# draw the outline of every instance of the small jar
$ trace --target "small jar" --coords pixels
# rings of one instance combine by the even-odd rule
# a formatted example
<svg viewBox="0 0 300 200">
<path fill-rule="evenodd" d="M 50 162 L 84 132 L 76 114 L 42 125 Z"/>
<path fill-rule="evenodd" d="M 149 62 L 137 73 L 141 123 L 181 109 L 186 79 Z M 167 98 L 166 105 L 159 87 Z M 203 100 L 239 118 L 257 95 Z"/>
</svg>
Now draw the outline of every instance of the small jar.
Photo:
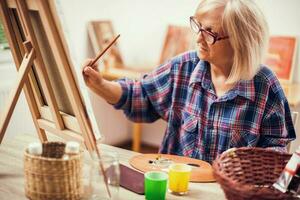
<svg viewBox="0 0 300 200">
<path fill-rule="evenodd" d="M 90 200 L 102 199 L 109 200 L 115 200 L 119 199 L 119 189 L 120 173 L 118 155 L 116 152 L 106 152 L 101 154 L 101 158 L 98 158 L 95 152 L 92 156 L 92 159 L 90 171 L 90 180 L 89 184 L 90 192 Z"/>
<path fill-rule="evenodd" d="M 79 154 L 80 146 L 81 145 L 77 142 L 73 141 L 70 141 L 66 143 L 65 149 L 65 153 L 63 157 L 64 160 L 70 159 L 71 156 Z"/>
<path fill-rule="evenodd" d="M 43 155 L 42 154 L 42 149 L 43 151 L 42 146 L 43 145 L 39 142 L 32 142 L 34 143 L 30 143 L 28 146 L 28 153 L 32 155 L 39 156 Z"/>
</svg>

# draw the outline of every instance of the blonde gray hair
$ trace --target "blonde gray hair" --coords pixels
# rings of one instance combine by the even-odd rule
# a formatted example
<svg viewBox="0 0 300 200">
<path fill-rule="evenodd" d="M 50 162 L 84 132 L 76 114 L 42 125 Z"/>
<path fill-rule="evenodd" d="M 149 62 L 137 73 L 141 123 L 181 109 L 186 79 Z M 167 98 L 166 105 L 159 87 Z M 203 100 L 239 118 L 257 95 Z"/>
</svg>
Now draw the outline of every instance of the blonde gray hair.
<svg viewBox="0 0 300 200">
<path fill-rule="evenodd" d="M 253 0 L 201 0 L 196 12 L 199 14 L 205 14 L 212 10 L 220 8 L 225 8 L 222 17 L 222 29 L 229 37 L 230 43 L 234 51 L 233 64 L 230 74 L 226 82 L 229 83 L 235 83 L 240 80 L 248 80 L 252 79 L 259 69 L 265 57 L 269 36 L 268 25 L 262 12 Z"/>
</svg>

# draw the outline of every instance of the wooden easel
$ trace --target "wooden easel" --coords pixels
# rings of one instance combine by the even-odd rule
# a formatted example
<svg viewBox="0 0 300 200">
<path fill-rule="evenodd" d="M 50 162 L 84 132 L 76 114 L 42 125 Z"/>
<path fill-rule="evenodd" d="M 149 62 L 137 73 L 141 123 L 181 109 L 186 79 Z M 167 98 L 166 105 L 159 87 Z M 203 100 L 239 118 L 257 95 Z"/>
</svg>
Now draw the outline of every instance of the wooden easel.
<svg viewBox="0 0 300 200">
<path fill-rule="evenodd" d="M 27 41 L 22 44 L 24 44 L 25 54 L 21 64 L 19 68 L 17 80 L 16 84 L 12 91 L 11 91 L 7 105 L 3 115 L 0 119 L 0 143 L 2 142 L 4 135 L 15 107 L 21 91 L 24 85 L 27 80 L 28 74 L 30 70 L 36 55 L 35 56 L 35 51 L 30 41 Z"/>
<path fill-rule="evenodd" d="M 74 140 L 80 142 L 91 152 L 96 149 L 96 141 L 99 135 L 92 126 L 94 122 L 91 117 L 79 90 L 73 70 L 72 63 L 68 54 L 68 48 L 64 39 L 60 24 L 58 18 L 54 0 L 0 0 L 0 17 L 4 27 L 6 37 L 8 40 L 15 63 L 18 70 L 18 80 L 14 89 L 11 93 L 10 99 L 0 123 L 0 142 L 1 142 L 20 93 L 21 89 L 23 88 L 38 135 L 41 142 L 47 141 L 46 132 L 54 134 L 66 140 Z M 59 108 L 59 104 L 65 101 L 64 97 L 67 97 L 68 104 L 62 104 Z M 63 86 L 65 90 L 59 93 L 54 93 Z M 49 73 L 55 66 L 56 74 Z M 55 85 L 57 81 L 57 75 L 61 84 Z M 64 106 L 71 108 L 70 112 Z M 59 96 L 61 93 L 63 97 Z"/>
<path fill-rule="evenodd" d="M 87 100 L 86 95 L 81 96 L 78 84 L 76 81 L 70 59 L 68 56 L 67 47 L 59 27 L 58 17 L 54 15 L 57 13 L 54 0 L 0 0 L 0 13 L 6 34 L 17 68 L 20 66 L 19 70 L 18 81 L 14 90 L 12 91 L 9 104 L 0 125 L 0 144 L 3 137 L 21 90 L 24 86 L 25 95 L 41 142 L 46 141 L 47 139 L 45 132 L 50 132 L 58 136 L 67 140 L 75 140 L 83 144 L 91 154 L 95 150 L 100 162 L 100 168 L 104 175 L 104 169 L 96 141 L 101 136 L 95 127 L 95 122 L 93 113 L 86 108 L 85 103 L 91 103 L 83 100 Z M 111 196 L 105 174 L 104 177 L 106 188 L 109 198 Z M 24 49 L 22 44 L 25 38 Z M 66 100 L 68 104 L 61 104 L 65 102 Z M 53 73 L 54 67 L 56 71 Z M 36 71 L 30 70 L 32 68 Z"/>
</svg>

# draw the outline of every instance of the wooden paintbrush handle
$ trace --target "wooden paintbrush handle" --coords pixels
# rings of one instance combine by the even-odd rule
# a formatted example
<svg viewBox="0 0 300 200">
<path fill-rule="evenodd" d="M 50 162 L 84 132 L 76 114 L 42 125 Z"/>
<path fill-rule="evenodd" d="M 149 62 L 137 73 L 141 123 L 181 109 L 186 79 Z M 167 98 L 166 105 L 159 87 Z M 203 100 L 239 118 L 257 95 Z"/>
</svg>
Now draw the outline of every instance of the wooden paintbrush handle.
<svg viewBox="0 0 300 200">
<path fill-rule="evenodd" d="M 120 36 L 120 34 L 119 34 L 113 39 L 115 40 L 111 41 L 109 45 L 102 51 L 98 53 L 98 54 L 94 59 L 90 65 L 91 66 L 93 66 L 100 58 L 116 41 Z"/>
</svg>

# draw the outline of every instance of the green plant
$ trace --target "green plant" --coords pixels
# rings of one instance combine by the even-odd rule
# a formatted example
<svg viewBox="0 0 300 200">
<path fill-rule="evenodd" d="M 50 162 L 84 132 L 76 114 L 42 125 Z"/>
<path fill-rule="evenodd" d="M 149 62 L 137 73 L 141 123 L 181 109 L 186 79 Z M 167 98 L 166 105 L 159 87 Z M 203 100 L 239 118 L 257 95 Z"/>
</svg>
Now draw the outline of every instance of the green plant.
<svg viewBox="0 0 300 200">
<path fill-rule="evenodd" d="M 7 49 L 9 48 L 6 37 L 5 37 L 3 25 L 0 20 L 0 49 Z"/>
</svg>

